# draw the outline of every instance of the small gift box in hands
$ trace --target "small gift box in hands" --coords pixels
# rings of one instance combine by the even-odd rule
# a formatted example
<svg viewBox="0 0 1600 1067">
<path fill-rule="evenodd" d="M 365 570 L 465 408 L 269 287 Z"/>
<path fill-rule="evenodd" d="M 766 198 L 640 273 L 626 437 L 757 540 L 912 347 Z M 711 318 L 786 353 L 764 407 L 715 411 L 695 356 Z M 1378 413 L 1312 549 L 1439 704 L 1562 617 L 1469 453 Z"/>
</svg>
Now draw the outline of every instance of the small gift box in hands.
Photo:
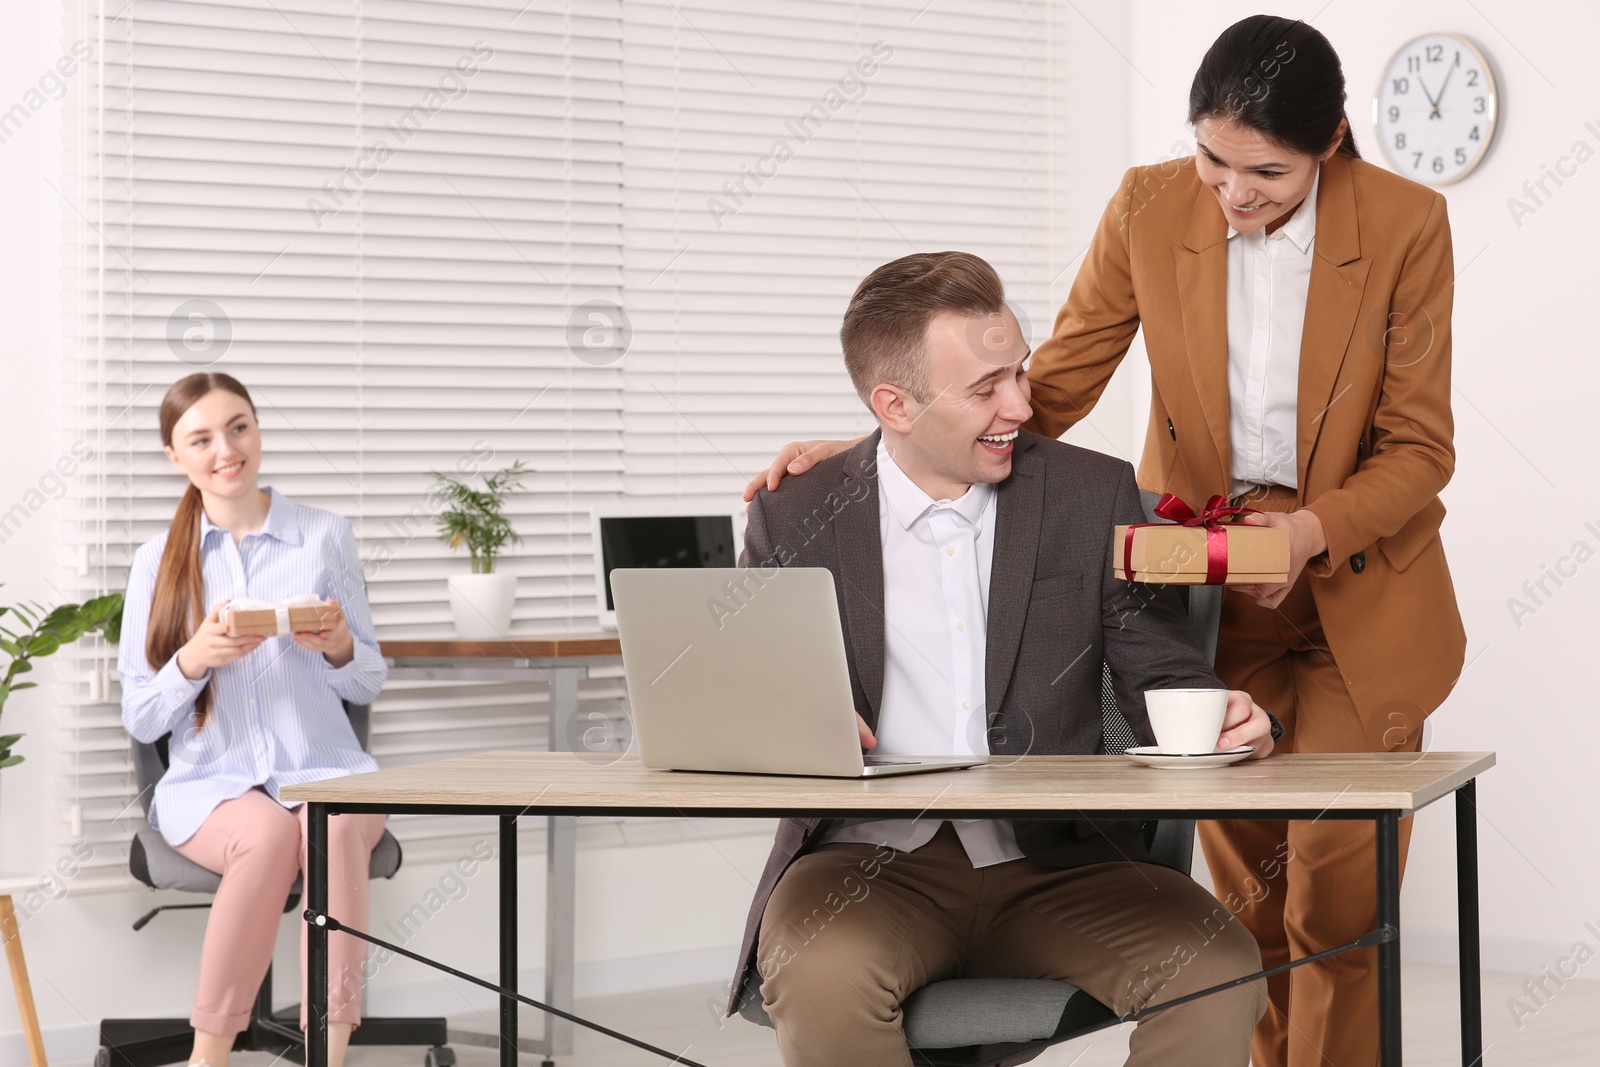
<svg viewBox="0 0 1600 1067">
<path fill-rule="evenodd" d="M 333 629 L 343 615 L 341 607 L 304 593 L 275 604 L 252 598 L 233 599 L 218 615 L 230 636 L 278 636 L 301 632 L 315 632 Z"/>
<path fill-rule="evenodd" d="M 1198 515 L 1178 497 L 1166 493 L 1155 508 L 1156 514 L 1170 522 L 1116 526 L 1114 537 L 1114 568 L 1125 580 L 1155 584 L 1280 584 L 1288 581 L 1290 538 L 1287 530 L 1228 521 L 1254 509 L 1228 505 L 1224 497 L 1215 495 Z"/>
</svg>

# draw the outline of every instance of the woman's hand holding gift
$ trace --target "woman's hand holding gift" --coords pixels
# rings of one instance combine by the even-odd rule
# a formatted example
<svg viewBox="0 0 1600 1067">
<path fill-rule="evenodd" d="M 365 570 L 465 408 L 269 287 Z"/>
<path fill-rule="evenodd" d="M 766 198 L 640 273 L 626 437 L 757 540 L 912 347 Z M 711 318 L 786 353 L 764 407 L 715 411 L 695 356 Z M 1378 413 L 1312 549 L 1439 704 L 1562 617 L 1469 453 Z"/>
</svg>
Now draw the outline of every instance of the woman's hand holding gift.
<svg viewBox="0 0 1600 1067">
<path fill-rule="evenodd" d="M 293 636 L 297 645 L 310 651 L 322 653 L 332 667 L 338 668 L 344 666 L 353 660 L 354 639 L 341 610 L 332 628 L 318 631 L 297 632 Z M 338 607 L 340 603 L 328 598 L 325 603 Z"/>
</svg>

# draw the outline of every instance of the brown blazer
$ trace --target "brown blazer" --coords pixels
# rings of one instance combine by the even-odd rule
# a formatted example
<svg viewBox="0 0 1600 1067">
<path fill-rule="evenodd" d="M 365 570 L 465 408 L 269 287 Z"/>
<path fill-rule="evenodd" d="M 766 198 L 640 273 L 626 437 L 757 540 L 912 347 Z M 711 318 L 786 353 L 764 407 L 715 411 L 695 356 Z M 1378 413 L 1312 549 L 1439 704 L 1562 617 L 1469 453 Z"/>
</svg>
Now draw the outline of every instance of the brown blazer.
<svg viewBox="0 0 1600 1067">
<path fill-rule="evenodd" d="M 1437 496 L 1454 470 L 1450 378 L 1453 265 L 1445 198 L 1437 192 L 1361 161 L 1337 154 L 1322 164 L 1311 277 L 1300 361 L 1297 457 L 1300 504 L 1319 515 L 1327 534 L 1328 552 L 1310 563 L 1312 591 L 1331 650 L 1373 740 L 1392 748 L 1443 700 L 1461 672 L 1466 640 L 1438 532 L 1445 510 Z M 1175 493 L 1195 506 L 1230 489 L 1226 300 L 1226 224 L 1213 193 L 1197 179 L 1192 158 L 1129 170 L 1108 206 L 1049 340 L 1036 350 L 1030 370 L 1035 416 L 1028 428 L 1057 437 L 1091 409 L 1141 326 L 1150 357 L 1153 396 L 1138 484 L 1149 491 Z"/>
<path fill-rule="evenodd" d="M 1198 649 L 1183 606 L 1171 587 L 1134 585 L 1116 577 L 1111 566 L 1113 525 L 1146 521 L 1132 467 L 1124 461 L 1022 431 L 1014 448 L 1012 474 L 997 487 L 995 539 L 988 599 L 985 684 L 989 748 L 994 755 L 1104 753 L 1101 723 L 1102 662 L 1110 664 L 1118 703 L 1140 743 L 1154 743 L 1141 694 L 1156 687 L 1220 687 L 1207 659 Z M 855 708 L 876 731 L 884 682 L 885 656 L 882 559 L 876 455 L 878 433 L 802 475 L 786 478 L 775 493 L 763 489 L 751 503 L 740 565 L 825 567 L 834 574 Z M 1042 865 L 1059 868 L 1148 856 L 1138 822 L 1017 821 L 1016 838 L 1025 855 Z M 751 959 L 765 904 L 786 867 L 813 845 L 825 825 L 820 819 L 783 819 L 749 913 L 728 1011 L 735 1010 L 743 974 Z"/>
</svg>

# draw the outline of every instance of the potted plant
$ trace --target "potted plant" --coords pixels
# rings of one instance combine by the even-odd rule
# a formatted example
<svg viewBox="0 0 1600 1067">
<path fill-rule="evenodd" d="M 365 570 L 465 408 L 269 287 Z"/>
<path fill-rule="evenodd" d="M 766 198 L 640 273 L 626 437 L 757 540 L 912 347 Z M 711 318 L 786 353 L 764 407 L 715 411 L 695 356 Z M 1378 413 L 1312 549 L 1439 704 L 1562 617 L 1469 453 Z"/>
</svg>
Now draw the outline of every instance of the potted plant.
<svg viewBox="0 0 1600 1067">
<path fill-rule="evenodd" d="M 27 624 L 27 629 L 20 634 L 0 624 L 0 648 L 7 656 L 6 669 L 0 680 L 0 713 L 10 693 L 37 685 L 31 681 L 15 681 L 16 677 L 33 669 L 33 660 L 47 656 L 91 631 L 101 632 L 113 645 L 119 640 L 123 601 L 122 593 L 114 593 L 92 599 L 81 605 L 65 604 L 47 612 L 39 605 L 0 605 L 0 616 L 11 615 Z M 0 735 L 0 769 L 23 762 L 24 756 L 11 753 L 12 747 L 23 734 Z"/>
<path fill-rule="evenodd" d="M 484 490 L 475 489 L 463 479 L 433 471 L 436 492 L 447 505 L 437 518 L 440 539 L 456 550 L 465 545 L 470 553 L 471 573 L 451 576 L 448 581 L 449 598 L 458 638 L 473 640 L 503 639 L 510 625 L 515 596 L 515 576 L 494 573 L 494 561 L 498 551 L 509 541 L 521 541 L 502 512 L 506 494 L 522 488 L 521 476 L 527 472 L 521 459 L 511 466 L 483 476 Z"/>
</svg>

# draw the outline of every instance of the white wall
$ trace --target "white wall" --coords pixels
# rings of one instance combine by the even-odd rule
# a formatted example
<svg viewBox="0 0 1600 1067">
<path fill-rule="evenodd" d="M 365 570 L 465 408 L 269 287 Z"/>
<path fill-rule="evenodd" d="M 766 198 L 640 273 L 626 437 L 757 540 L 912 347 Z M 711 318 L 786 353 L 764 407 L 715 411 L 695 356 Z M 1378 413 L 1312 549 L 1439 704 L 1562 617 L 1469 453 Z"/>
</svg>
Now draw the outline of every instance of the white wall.
<svg viewBox="0 0 1600 1067">
<path fill-rule="evenodd" d="M 1600 484 L 1586 440 L 1600 383 L 1593 323 L 1596 239 L 1600 237 L 1600 162 L 1585 165 L 1519 226 L 1507 206 L 1526 182 L 1586 141 L 1588 156 L 1600 151 L 1600 74 L 1586 52 L 1600 33 L 1600 8 L 1577 2 L 1317 0 L 1276 5 L 1276 13 L 1314 20 L 1342 56 L 1350 92 L 1349 112 L 1363 155 L 1377 159 L 1370 104 L 1380 73 L 1399 44 L 1426 31 L 1464 32 L 1487 52 L 1501 85 L 1502 111 L 1495 147 L 1475 174 L 1447 189 L 1458 274 L 1453 325 L 1457 472 L 1443 497 L 1450 511 L 1443 533 L 1469 638 L 1468 666 L 1454 694 L 1433 718 L 1432 749 L 1495 749 L 1500 765 L 1479 782 L 1485 965 L 1532 974 L 1568 954 L 1579 939 L 1600 948 L 1585 922 L 1600 919 L 1600 857 L 1592 843 L 1594 756 L 1600 735 L 1591 688 L 1600 600 L 1600 563 L 1585 562 L 1517 623 L 1507 603 L 1567 555 L 1600 553 Z M 1190 77 L 1209 44 L 1230 22 L 1262 10 L 1259 3 L 1229 0 L 1202 5 L 1144 0 L 1131 6 L 1132 156 L 1154 159 L 1187 133 L 1184 121 Z M 1419 815 L 1405 887 L 1403 916 L 1408 958 L 1452 958 L 1455 940 L 1454 843 L 1452 805 L 1442 804 Z M 1580 974 L 1600 978 L 1600 966 L 1589 964 Z"/>
<path fill-rule="evenodd" d="M 727 837 L 708 827 L 676 829 L 667 844 L 641 831 L 642 841 L 580 839 L 577 947 L 579 993 L 724 979 L 743 926 L 745 910 L 770 842 L 755 836 Z M 22 499 L 73 442 L 60 437 L 56 410 L 61 221 L 75 212 L 58 194 L 60 114 L 47 103 L 0 147 L 0 198 L 6 224 L 0 251 L 0 437 L 0 512 Z M 183 899 L 129 890 L 115 893 L 71 893 L 24 917 L 23 937 L 49 1054 L 56 1062 L 88 1059 L 95 1043 L 94 1024 L 106 1016 L 188 1015 L 204 922 L 198 913 L 163 915 L 138 935 L 128 925 L 156 902 Z M 1126 10 L 1114 0 L 1081 0 L 1059 12 L 1061 51 L 1057 67 L 1077 98 L 1096 104 L 1064 115 L 1064 143 L 1073 147 L 1067 171 L 1072 184 L 1063 219 L 1071 249 L 1082 249 L 1129 155 L 1126 73 L 1120 54 L 1129 51 Z M 28 733 L 20 747 L 28 762 L 0 773 L 0 870 L 43 875 L 65 843 L 51 839 L 56 752 L 71 739 L 54 732 L 50 688 L 43 687 L 13 696 L 4 715 L 5 731 Z M 469 883 L 465 895 L 443 907 L 411 945 L 483 975 L 494 972 L 493 869 L 489 866 Z M 10 9 L 0 41 L 0 112 L 22 99 L 62 52 L 56 5 L 43 1 Z M 52 601 L 54 507 L 46 506 L 0 548 L 0 602 Z M 420 966 L 401 961 L 384 968 L 372 985 L 371 1010 L 455 1012 L 486 1003 L 473 993 L 465 1000 Z M 1081 435 L 1086 443 L 1133 458 L 1136 442 L 1127 425 L 1138 378 L 1124 374 Z M 374 924 L 405 913 L 439 883 L 446 863 L 411 859 L 395 881 L 373 886 Z M 542 855 L 522 863 L 524 984 L 531 986 L 542 959 Z M 27 1062 L 15 1009 L 7 991 L 0 988 L 0 1067 Z M 277 956 L 281 1002 L 294 998 L 297 929 L 287 918 L 281 927 Z M 1077 266 L 1073 260 L 1052 289 L 1061 298 Z"/>
</svg>

